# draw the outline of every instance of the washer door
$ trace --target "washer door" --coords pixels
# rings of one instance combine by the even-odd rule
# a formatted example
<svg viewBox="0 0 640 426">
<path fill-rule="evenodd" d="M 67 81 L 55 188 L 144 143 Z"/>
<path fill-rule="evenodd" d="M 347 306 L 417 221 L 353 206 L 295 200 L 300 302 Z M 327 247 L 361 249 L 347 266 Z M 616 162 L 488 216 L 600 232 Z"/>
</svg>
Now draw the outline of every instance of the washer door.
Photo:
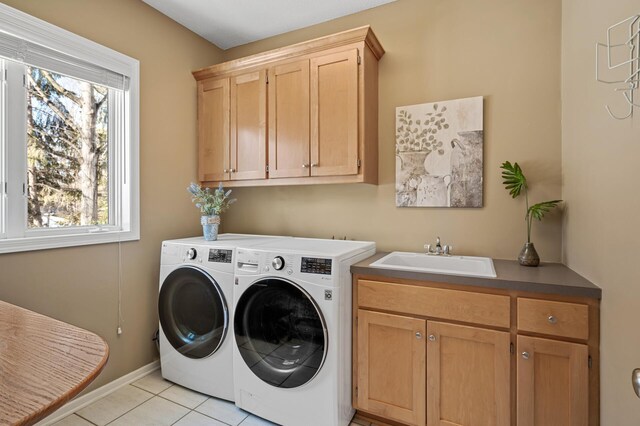
<svg viewBox="0 0 640 426">
<path fill-rule="evenodd" d="M 228 310 L 222 291 L 216 282 L 208 273 L 196 268 L 187 266 L 176 269 L 169 274 L 162 284 L 159 296 L 159 317 L 163 332 L 170 344 L 179 352 L 187 357 L 196 359 L 210 356 L 219 348 L 225 337 L 228 325 Z"/>
<path fill-rule="evenodd" d="M 319 371 L 325 359 L 327 347 L 327 331 L 325 322 L 317 306 L 312 299 L 303 289 L 291 282 L 275 278 L 256 281 L 241 296 L 236 307 L 234 322 L 234 329 L 237 345 L 243 360 L 258 378 L 271 385 L 282 388 L 292 388 L 300 386 L 312 380 Z"/>
</svg>

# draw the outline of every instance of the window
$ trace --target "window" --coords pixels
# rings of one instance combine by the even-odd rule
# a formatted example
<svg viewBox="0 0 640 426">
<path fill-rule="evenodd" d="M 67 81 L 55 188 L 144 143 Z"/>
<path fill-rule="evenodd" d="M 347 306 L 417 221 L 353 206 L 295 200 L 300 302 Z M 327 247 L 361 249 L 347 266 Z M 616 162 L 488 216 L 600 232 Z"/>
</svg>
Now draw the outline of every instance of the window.
<svg viewBox="0 0 640 426">
<path fill-rule="evenodd" d="M 138 111 L 139 63 L 135 60 L 4 5 L 0 6 L 0 253 L 139 239 Z"/>
</svg>

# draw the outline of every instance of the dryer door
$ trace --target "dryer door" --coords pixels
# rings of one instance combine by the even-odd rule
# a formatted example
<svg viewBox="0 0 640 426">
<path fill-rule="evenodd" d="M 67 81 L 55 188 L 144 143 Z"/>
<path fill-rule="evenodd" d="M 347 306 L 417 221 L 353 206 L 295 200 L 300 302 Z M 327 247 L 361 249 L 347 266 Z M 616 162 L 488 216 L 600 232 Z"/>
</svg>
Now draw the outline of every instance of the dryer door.
<svg viewBox="0 0 640 426">
<path fill-rule="evenodd" d="M 325 322 L 318 307 L 309 294 L 296 284 L 277 278 L 258 280 L 241 295 L 235 310 L 234 325 L 236 343 L 243 360 L 256 376 L 267 383 L 279 388 L 292 388 L 300 386 L 312 380 L 320 370 L 325 359 L 327 346 L 327 331 Z"/>
<path fill-rule="evenodd" d="M 205 358 L 215 353 L 222 343 L 225 337 L 228 325 L 228 309 L 222 291 L 214 279 L 204 271 L 190 266 L 185 266 L 172 271 L 163 282 L 159 296 L 159 317 L 163 332 L 170 344 L 179 352 L 189 358 Z"/>
</svg>

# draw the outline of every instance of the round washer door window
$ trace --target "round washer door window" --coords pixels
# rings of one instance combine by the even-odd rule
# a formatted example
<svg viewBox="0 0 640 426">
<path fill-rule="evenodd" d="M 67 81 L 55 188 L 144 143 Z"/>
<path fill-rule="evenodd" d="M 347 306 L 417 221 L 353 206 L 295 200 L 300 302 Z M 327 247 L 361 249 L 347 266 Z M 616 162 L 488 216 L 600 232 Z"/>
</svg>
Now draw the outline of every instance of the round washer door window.
<svg viewBox="0 0 640 426">
<path fill-rule="evenodd" d="M 220 346 L 224 340 L 228 324 L 228 312 L 226 302 L 220 288 L 213 278 L 205 272 L 199 269 L 191 267 L 181 267 L 171 272 L 164 281 L 161 288 L 159 298 L 159 317 L 163 332 L 170 344 L 179 352 L 189 358 L 204 358 L 213 354 Z"/>
<path fill-rule="evenodd" d="M 327 336 L 325 322 L 317 306 L 308 294 L 298 286 L 290 282 L 275 278 L 259 280 L 250 286 L 241 296 L 236 307 L 234 322 L 234 331 L 239 351 L 244 361 L 256 376 L 265 382 L 279 388 L 295 388 L 312 380 L 321 368 L 324 361 L 327 347 Z"/>
</svg>

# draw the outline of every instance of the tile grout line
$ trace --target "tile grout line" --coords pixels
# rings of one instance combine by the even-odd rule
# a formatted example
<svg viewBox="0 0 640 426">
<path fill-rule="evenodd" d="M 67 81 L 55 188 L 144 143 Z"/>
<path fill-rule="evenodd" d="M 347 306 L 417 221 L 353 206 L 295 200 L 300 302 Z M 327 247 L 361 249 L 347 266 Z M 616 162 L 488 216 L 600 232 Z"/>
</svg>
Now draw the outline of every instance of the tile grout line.
<svg viewBox="0 0 640 426">
<path fill-rule="evenodd" d="M 210 397 L 206 398 L 208 399 L 204 401 L 193 408 L 187 406 L 163 396 L 160 394 L 158 394 L 154 395 L 166 401 L 168 401 L 175 404 L 185 408 L 191 411 L 195 411 L 195 408 L 199 407 L 201 405 L 209 399 L 210 399 Z M 217 420 L 219 419 L 214 419 Z"/>
<path fill-rule="evenodd" d="M 97 426 L 98 426 L 97 423 L 95 423 L 90 420 L 83 417 L 79 414 L 76 412 L 74 412 L 67 416 L 59 421 L 61 421 L 65 419 L 74 415 L 75 415 L 88 422 L 92 425 Z M 57 421 L 56 423 L 58 423 Z"/>
<path fill-rule="evenodd" d="M 105 424 L 105 426 L 111 424 L 128 413 L 137 408 L 148 401 L 152 399 L 152 398 L 157 395 L 153 393 L 137 387 L 138 386 L 133 386 L 148 393 L 152 396 L 134 407 L 112 420 Z M 129 384 L 130 387 L 133 384 Z M 76 414 L 78 413 L 73 413 Z"/>
<path fill-rule="evenodd" d="M 199 414 L 203 415 L 206 417 L 213 419 L 222 423 L 229 426 L 234 426 L 229 423 L 223 421 L 200 412 L 196 410 L 210 399 L 214 399 L 218 400 L 227 401 L 217 398 L 213 397 L 209 397 L 209 398 L 191 410 Z M 247 418 L 243 419 L 241 423 L 245 420 Z M 232 401 L 228 401 L 226 402 L 230 402 Z"/>
<path fill-rule="evenodd" d="M 174 422 L 170 424 L 172 425 L 170 426 L 174 425 L 185 417 L 190 414 L 193 410 L 190 410 L 181 417 Z"/>
</svg>

